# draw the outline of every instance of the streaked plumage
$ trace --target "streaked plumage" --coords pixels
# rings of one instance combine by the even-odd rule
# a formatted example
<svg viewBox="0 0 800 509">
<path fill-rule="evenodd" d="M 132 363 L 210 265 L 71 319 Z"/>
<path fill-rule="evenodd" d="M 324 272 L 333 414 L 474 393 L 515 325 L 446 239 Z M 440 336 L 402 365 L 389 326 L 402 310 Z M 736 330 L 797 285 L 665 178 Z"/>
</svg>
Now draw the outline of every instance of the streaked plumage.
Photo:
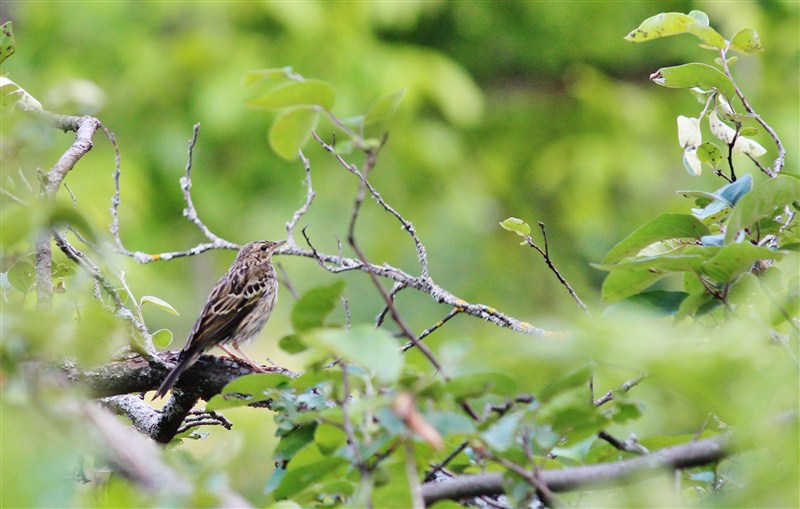
<svg viewBox="0 0 800 509">
<path fill-rule="evenodd" d="M 277 300 L 278 282 L 271 260 L 272 253 L 286 241 L 256 241 L 243 246 L 228 271 L 218 282 L 212 290 L 202 311 L 191 332 L 175 366 L 157 391 L 156 398 L 164 397 L 183 372 L 197 360 L 201 354 L 215 346 L 219 346 L 232 357 L 246 361 L 258 369 L 257 365 L 239 349 L 240 345 L 258 335 L 264 327 Z M 242 359 L 227 350 L 226 345 L 230 345 L 246 359 Z"/>
</svg>

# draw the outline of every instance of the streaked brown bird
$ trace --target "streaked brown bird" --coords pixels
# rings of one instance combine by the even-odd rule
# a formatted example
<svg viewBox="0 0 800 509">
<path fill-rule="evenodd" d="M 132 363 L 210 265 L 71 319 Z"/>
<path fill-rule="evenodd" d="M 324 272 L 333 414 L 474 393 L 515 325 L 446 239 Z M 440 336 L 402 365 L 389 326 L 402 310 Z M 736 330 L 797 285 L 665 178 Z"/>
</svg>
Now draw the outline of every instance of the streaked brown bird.
<svg viewBox="0 0 800 509">
<path fill-rule="evenodd" d="M 177 362 L 157 391 L 155 398 L 161 398 L 169 391 L 183 372 L 195 362 L 206 351 L 218 345 L 232 358 L 245 361 L 260 371 L 258 366 L 240 349 L 240 345 L 256 337 L 264 327 L 277 300 L 278 281 L 271 259 L 272 253 L 286 241 L 254 241 L 242 247 L 228 271 L 215 285 L 180 354 Z M 233 354 L 225 345 L 230 345 L 235 351 L 242 355 L 244 359 Z"/>
</svg>

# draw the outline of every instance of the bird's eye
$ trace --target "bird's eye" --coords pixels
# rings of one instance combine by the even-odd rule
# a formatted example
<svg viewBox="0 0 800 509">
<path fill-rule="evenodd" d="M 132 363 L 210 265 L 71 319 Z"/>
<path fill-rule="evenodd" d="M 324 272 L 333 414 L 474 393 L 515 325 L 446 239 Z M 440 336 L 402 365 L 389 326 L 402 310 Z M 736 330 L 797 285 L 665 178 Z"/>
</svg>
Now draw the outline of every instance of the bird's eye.
<svg viewBox="0 0 800 509">
<path fill-rule="evenodd" d="M 265 251 L 267 250 L 267 246 L 266 245 L 262 245 L 261 247 L 260 245 L 260 249 L 261 251 Z"/>
</svg>

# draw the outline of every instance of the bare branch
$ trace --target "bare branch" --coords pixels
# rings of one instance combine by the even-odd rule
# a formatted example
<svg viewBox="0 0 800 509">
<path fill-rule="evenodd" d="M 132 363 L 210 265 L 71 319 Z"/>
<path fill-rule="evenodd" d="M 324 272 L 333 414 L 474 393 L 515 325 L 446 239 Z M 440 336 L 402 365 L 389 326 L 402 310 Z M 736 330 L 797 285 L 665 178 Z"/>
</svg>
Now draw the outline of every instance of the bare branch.
<svg viewBox="0 0 800 509">
<path fill-rule="evenodd" d="M 639 479 L 658 474 L 663 468 L 686 468 L 713 463 L 730 455 L 726 438 L 718 437 L 663 449 L 650 454 L 617 462 L 540 471 L 540 480 L 553 492 L 573 491 L 616 482 Z M 425 483 L 421 488 L 426 505 L 430 505 L 439 500 L 446 499 L 456 500 L 483 495 L 496 495 L 503 494 L 502 473 L 490 473 L 460 476 L 440 482 Z"/>
<path fill-rule="evenodd" d="M 193 151 L 199 131 L 200 125 L 198 122 L 193 129 L 193 135 L 188 144 L 188 154 L 185 175 L 179 179 L 186 206 L 183 210 L 183 215 L 199 228 L 203 234 L 211 242 L 201 243 L 187 250 L 150 254 L 139 251 L 133 252 L 125 249 L 120 237 L 118 214 L 118 209 L 120 202 L 120 172 L 119 157 L 117 151 L 117 162 L 113 176 L 115 183 L 115 193 L 112 199 L 112 220 L 110 231 L 115 240 L 119 253 L 134 258 L 139 264 L 144 264 L 162 260 L 170 260 L 176 258 L 196 255 L 212 249 L 239 249 L 240 246 L 222 238 L 213 233 L 200 219 L 192 200 L 190 190 L 192 185 L 191 172 L 193 157 Z"/>
</svg>

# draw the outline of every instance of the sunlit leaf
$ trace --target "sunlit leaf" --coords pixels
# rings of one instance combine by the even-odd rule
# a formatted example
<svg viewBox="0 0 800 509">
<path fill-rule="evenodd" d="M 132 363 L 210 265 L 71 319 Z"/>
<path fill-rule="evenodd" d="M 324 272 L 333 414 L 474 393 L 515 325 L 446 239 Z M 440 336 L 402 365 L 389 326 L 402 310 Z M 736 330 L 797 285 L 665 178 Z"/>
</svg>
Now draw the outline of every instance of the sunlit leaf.
<svg viewBox="0 0 800 509">
<path fill-rule="evenodd" d="M 530 235 L 531 230 L 529 225 L 522 220 L 515 217 L 510 217 L 505 220 L 499 223 L 506 230 L 514 232 L 523 237 Z"/>
<path fill-rule="evenodd" d="M 624 258 L 637 254 L 643 248 L 655 242 L 668 239 L 698 239 L 702 236 L 711 233 L 703 223 L 693 216 L 688 214 L 663 214 L 638 229 L 611 249 L 604 260 L 606 264 L 618 262 Z"/>
<path fill-rule="evenodd" d="M 301 105 L 310 106 L 315 105 L 327 109 L 331 109 L 335 101 L 335 92 L 329 84 L 320 80 L 308 80 L 306 81 L 292 81 L 280 84 L 257 96 L 245 101 L 248 106 L 259 109 L 272 110 Z"/>
<path fill-rule="evenodd" d="M 625 38 L 627 41 L 636 43 L 649 41 L 658 38 L 671 36 L 686 33 L 686 26 L 691 23 L 697 23 L 696 19 L 686 14 L 673 12 L 661 13 L 646 19 L 640 24 L 638 28 L 630 32 Z"/>
<path fill-rule="evenodd" d="M 282 68 L 275 68 L 256 70 L 250 71 L 246 73 L 243 79 L 243 86 L 249 86 L 262 81 L 270 81 L 282 79 L 286 79 L 292 72 L 292 68 L 287 66 Z"/>
<path fill-rule="evenodd" d="M 745 28 L 738 31 L 731 40 L 730 48 L 745 54 L 752 54 L 760 52 L 764 50 L 760 42 L 757 32 L 751 28 Z"/>
<path fill-rule="evenodd" d="M 715 170 L 722 161 L 723 161 L 724 157 L 721 149 L 711 142 L 702 142 L 697 149 L 697 156 L 700 162 L 712 166 Z"/>
<path fill-rule="evenodd" d="M 158 308 L 166 311 L 174 315 L 178 315 L 179 317 L 179 312 L 167 302 L 157 297 L 147 295 L 149 296 L 143 296 L 140 300 L 140 307 L 144 306 L 145 304 L 149 304 Z"/>
<path fill-rule="evenodd" d="M 717 90 L 730 100 L 736 96 L 733 85 L 727 76 L 712 66 L 700 63 L 690 63 L 682 65 L 662 68 L 651 75 L 650 79 L 658 85 L 673 88 L 698 88 L 708 91 Z"/>
<path fill-rule="evenodd" d="M 299 106 L 282 112 L 277 116 L 272 125 L 268 136 L 270 145 L 279 156 L 286 160 L 293 160 L 298 157 L 298 152 L 307 142 L 311 136 L 311 131 L 316 127 L 320 113 L 309 107 Z"/>
<path fill-rule="evenodd" d="M 152 333 L 152 340 L 154 345 L 159 348 L 163 349 L 169 346 L 173 339 L 173 334 L 171 330 L 167 329 L 160 329 Z"/>
</svg>

